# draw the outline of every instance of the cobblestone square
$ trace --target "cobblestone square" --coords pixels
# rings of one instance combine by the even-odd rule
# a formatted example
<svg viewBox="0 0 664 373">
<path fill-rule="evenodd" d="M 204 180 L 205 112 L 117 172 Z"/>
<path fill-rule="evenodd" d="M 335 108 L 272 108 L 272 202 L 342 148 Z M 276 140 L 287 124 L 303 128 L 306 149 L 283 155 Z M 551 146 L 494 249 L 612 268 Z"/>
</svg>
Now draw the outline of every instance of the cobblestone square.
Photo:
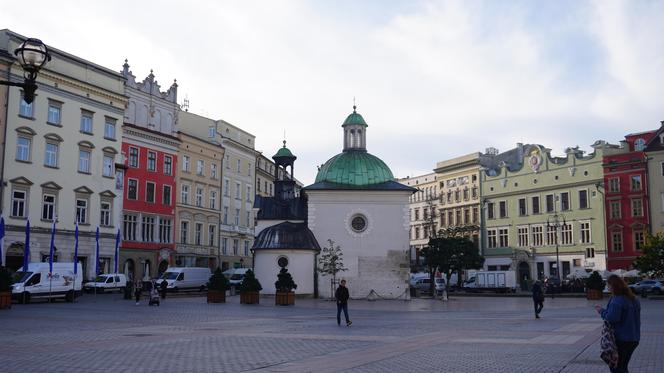
<svg viewBox="0 0 664 373">
<path fill-rule="evenodd" d="M 336 326 L 336 304 L 325 300 L 297 299 L 295 307 L 275 307 L 273 298 L 261 298 L 261 305 L 240 305 L 238 297 L 230 297 L 227 304 L 206 304 L 204 296 L 168 298 L 158 307 L 148 307 L 145 301 L 138 306 L 116 294 L 85 295 L 75 303 L 38 303 L 14 306 L 11 310 L 0 312 L 0 371 L 7 372 L 403 372 L 413 371 L 444 372 L 602 372 L 609 371 L 599 358 L 598 343 L 601 322 L 592 307 L 595 303 L 578 298 L 546 299 L 542 320 L 534 318 L 530 299 L 513 297 L 453 297 L 448 301 L 421 299 L 409 301 L 376 301 L 356 300 L 349 303 L 353 327 Z M 660 320 L 664 310 L 664 301 L 642 299 L 642 340 L 630 364 L 631 372 L 664 372 L 664 326 Z"/>
</svg>

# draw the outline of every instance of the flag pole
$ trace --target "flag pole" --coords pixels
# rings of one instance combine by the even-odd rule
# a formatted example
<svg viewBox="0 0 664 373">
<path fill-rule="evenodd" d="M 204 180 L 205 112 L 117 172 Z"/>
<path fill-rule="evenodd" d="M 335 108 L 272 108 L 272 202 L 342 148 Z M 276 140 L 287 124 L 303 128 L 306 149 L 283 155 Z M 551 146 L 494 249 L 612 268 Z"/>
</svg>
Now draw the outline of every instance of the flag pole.
<svg viewBox="0 0 664 373">
<path fill-rule="evenodd" d="M 57 215 L 53 221 L 51 235 L 50 247 L 49 256 L 49 302 L 53 301 L 52 300 L 52 287 L 53 267 L 53 260 L 55 244 L 54 245 L 55 229 L 57 219 Z"/>
<path fill-rule="evenodd" d="M 97 289 L 96 282 L 97 278 L 99 274 L 99 237 L 100 233 L 99 230 L 99 226 L 97 226 L 96 231 L 96 236 L 95 234 L 96 240 L 96 245 L 95 266 L 95 280 L 94 278 L 95 285 L 94 290 L 94 294 L 95 304 L 96 302 L 96 287 Z"/>
</svg>

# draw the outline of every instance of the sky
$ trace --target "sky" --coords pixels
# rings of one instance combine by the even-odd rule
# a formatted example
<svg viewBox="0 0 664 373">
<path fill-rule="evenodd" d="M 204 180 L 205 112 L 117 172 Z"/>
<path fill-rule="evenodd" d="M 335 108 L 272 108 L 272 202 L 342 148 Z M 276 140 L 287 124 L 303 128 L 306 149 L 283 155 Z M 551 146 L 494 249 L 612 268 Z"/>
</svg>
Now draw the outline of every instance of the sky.
<svg viewBox="0 0 664 373">
<path fill-rule="evenodd" d="M 396 178 L 431 173 L 437 162 L 493 147 L 505 152 L 520 143 L 540 143 L 562 156 L 566 147 L 579 146 L 588 152 L 597 139 L 618 143 L 626 134 L 659 128 L 664 112 L 664 1 L 405 1 L 387 0 L 287 1 L 54 1 L 33 0 L 27 15 L 22 2 L 7 2 L 0 13 L 0 28 L 6 28 L 119 72 L 126 58 L 138 81 L 146 77 L 152 68 L 164 91 L 177 78 L 180 104 L 188 97 L 190 112 L 229 122 L 255 135 L 257 148 L 269 157 L 278 151 L 285 134 L 288 146 L 297 157 L 294 176 L 306 185 L 313 183 L 318 166 L 342 150 L 342 124 L 355 102 L 367 123 L 367 150 L 387 162 Z"/>
</svg>

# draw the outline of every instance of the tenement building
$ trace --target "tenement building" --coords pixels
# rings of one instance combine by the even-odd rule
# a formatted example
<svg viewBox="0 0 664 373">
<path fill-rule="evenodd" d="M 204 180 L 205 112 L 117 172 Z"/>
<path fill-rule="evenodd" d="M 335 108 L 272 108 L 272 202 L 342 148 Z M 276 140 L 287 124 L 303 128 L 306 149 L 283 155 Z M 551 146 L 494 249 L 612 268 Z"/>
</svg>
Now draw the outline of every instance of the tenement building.
<svg viewBox="0 0 664 373">
<path fill-rule="evenodd" d="M 179 108 L 177 101 L 177 85 L 175 81 L 166 92 L 162 91 L 152 72 L 141 82 L 137 82 L 126 60 L 122 72 L 126 80 L 125 91 L 130 100 L 124 114 L 123 135 L 122 140 L 124 201 L 122 222 L 123 238 L 120 251 L 123 264 L 122 270 L 131 279 L 148 279 L 159 275 L 175 262 L 175 199 L 177 160 L 177 152 L 180 140 L 176 136 Z"/>
<path fill-rule="evenodd" d="M 435 172 L 423 175 L 403 178 L 399 180 L 400 183 L 411 187 L 418 190 L 409 197 L 409 216 L 410 224 L 409 231 L 410 251 L 409 256 L 411 264 L 415 268 L 423 265 L 423 259 L 420 255 L 420 251 L 428 245 L 429 239 L 440 229 L 439 206 L 440 201 L 437 178 Z"/>
<path fill-rule="evenodd" d="M 6 88 L 6 111 L 0 121 L 3 127 L 0 132 L 4 133 L 3 163 L 0 206 L 6 219 L 6 265 L 15 270 L 22 265 L 27 223 L 31 226 L 30 245 L 30 262 L 47 261 L 50 253 L 50 233 L 54 222 L 56 228 L 54 261 L 71 262 L 74 258 L 74 233 L 77 222 L 79 226 L 78 260 L 82 263 L 84 279 L 94 278 L 97 259 L 102 272 L 113 271 L 116 230 L 122 225 L 117 216 L 122 209 L 122 187 L 116 184 L 115 166 L 120 160 L 122 133 L 121 125 L 127 99 L 124 86 L 125 77 L 118 73 L 49 46 L 52 59 L 40 72 L 37 79 L 38 88 L 34 101 L 29 104 L 24 101 L 22 89 L 16 87 Z M 8 30 L 1 30 L 0 35 L 0 55 L 6 74 L 2 78 L 17 82 L 23 81 L 23 73 L 19 64 L 13 61 L 13 51 L 27 38 Z M 95 233 L 98 227 L 100 232 L 98 259 L 95 254 Z"/>
<path fill-rule="evenodd" d="M 498 155 L 484 154 L 485 169 L 480 173 L 485 232 L 482 242 L 482 252 L 486 258 L 485 267 L 489 270 L 515 270 L 523 287 L 532 278 L 563 277 L 577 270 L 604 270 L 606 266 L 606 241 L 604 231 L 604 205 L 601 187 L 603 179 L 602 157 L 613 147 L 600 140 L 593 145 L 594 152 L 587 155 L 577 148 L 567 148 L 565 157 L 555 157 L 551 155 L 551 150 L 536 144 L 517 144 L 516 148 Z"/>
<path fill-rule="evenodd" d="M 656 131 L 653 137 L 646 143 L 645 152 L 647 156 L 647 160 L 650 212 L 651 234 L 664 235 L 664 120 L 660 128 Z"/>
</svg>

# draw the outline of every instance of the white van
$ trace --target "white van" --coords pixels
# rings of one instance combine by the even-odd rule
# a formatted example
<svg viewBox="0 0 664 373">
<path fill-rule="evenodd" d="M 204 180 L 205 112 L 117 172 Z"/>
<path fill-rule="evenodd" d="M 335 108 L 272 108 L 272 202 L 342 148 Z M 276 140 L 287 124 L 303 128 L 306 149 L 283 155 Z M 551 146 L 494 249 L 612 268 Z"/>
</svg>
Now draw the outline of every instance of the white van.
<svg viewBox="0 0 664 373">
<path fill-rule="evenodd" d="M 112 274 L 102 274 L 96 277 L 93 282 L 89 282 L 84 285 L 84 290 L 89 291 L 95 291 L 100 292 L 117 290 L 122 292 L 126 286 L 127 282 L 126 275 L 121 273 L 116 273 Z"/>
<path fill-rule="evenodd" d="M 169 267 L 159 279 L 167 281 L 167 291 L 194 290 L 202 291 L 206 289 L 211 273 L 210 268 L 190 267 Z M 161 281 L 156 281 L 159 285 Z"/>
<path fill-rule="evenodd" d="M 71 302 L 82 294 L 82 267 L 80 263 L 77 263 L 77 274 L 74 278 L 74 262 L 69 263 L 59 262 L 53 264 L 53 272 L 49 277 L 49 263 L 29 263 L 28 267 L 28 271 L 19 271 L 14 274 L 14 283 L 12 287 L 12 298 L 17 300 L 22 303 L 28 303 L 33 299 L 49 299 L 62 298 L 69 302 Z"/>
<path fill-rule="evenodd" d="M 229 282 L 231 286 L 239 286 L 242 282 L 246 273 L 250 268 L 235 268 L 229 279 Z"/>
</svg>

